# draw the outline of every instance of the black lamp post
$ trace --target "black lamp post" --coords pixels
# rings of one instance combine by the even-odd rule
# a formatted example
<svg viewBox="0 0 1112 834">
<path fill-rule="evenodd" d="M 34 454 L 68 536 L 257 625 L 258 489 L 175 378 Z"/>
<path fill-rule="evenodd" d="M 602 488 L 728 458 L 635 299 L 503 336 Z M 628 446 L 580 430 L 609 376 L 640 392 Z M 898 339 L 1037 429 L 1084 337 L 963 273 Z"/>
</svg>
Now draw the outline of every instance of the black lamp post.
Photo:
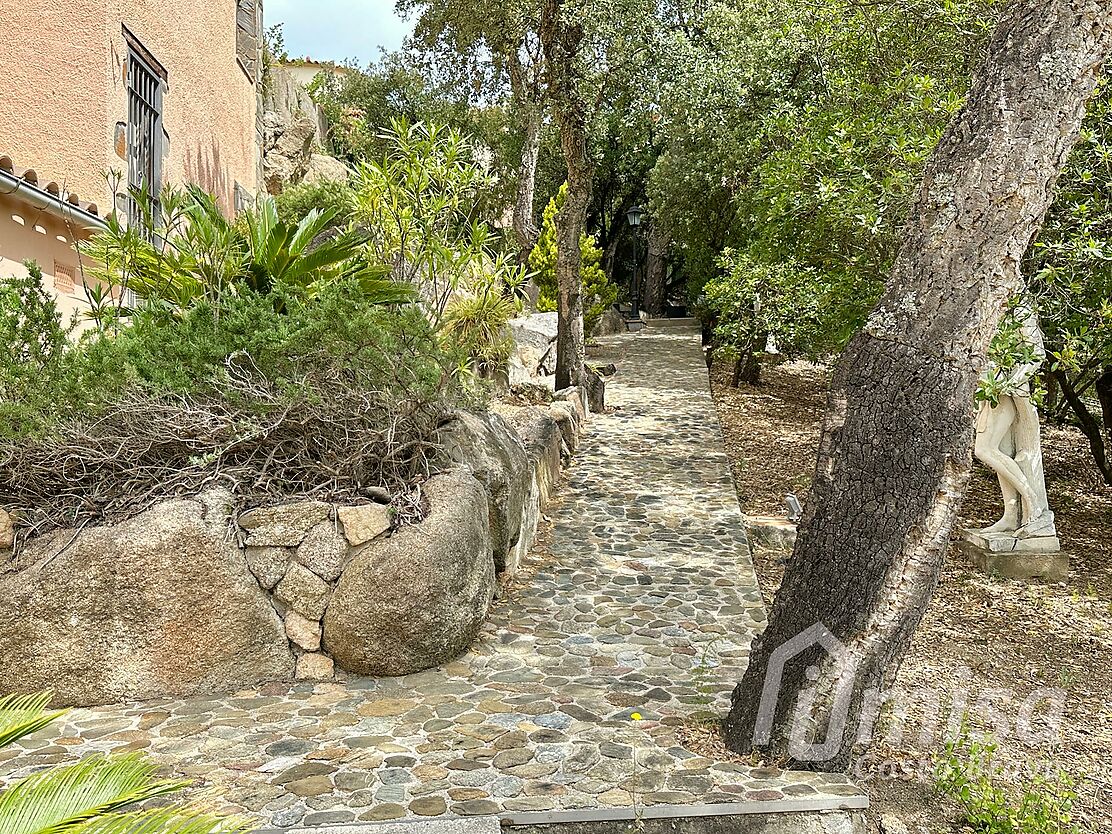
<svg viewBox="0 0 1112 834">
<path fill-rule="evenodd" d="M 639 257 L 639 230 L 645 211 L 643 207 L 636 205 L 627 210 L 627 220 L 633 231 L 634 257 L 634 266 L 631 293 L 631 314 L 634 319 L 639 320 L 640 316 L 639 306 L 640 302 Z"/>
</svg>

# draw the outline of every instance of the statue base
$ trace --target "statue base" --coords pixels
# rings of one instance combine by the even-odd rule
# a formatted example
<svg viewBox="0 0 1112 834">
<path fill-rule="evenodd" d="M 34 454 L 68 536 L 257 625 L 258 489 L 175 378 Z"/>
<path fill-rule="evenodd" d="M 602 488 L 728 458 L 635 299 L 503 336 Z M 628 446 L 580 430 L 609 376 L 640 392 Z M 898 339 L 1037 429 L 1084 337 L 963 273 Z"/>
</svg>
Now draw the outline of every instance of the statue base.
<svg viewBox="0 0 1112 834">
<path fill-rule="evenodd" d="M 1052 582 L 1065 581 L 1069 567 L 1069 556 L 1060 551 L 1060 542 L 1056 535 L 1036 536 L 1025 538 L 1018 537 L 1012 532 L 986 532 L 978 530 L 964 530 L 958 546 L 960 551 L 966 554 L 978 569 L 990 575 L 1022 580 L 1042 579 Z"/>
</svg>

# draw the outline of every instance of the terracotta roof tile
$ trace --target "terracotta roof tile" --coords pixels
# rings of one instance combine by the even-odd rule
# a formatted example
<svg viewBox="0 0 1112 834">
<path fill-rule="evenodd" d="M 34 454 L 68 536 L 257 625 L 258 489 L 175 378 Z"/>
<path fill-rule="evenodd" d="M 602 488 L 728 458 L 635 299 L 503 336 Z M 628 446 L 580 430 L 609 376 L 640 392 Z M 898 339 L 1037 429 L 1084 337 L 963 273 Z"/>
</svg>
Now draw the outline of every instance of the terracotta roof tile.
<svg viewBox="0 0 1112 834">
<path fill-rule="evenodd" d="M 61 184 L 53 180 L 41 184 L 39 176 L 34 169 L 17 167 L 10 155 L 0 153 L 0 171 L 21 180 L 34 187 L 54 197 L 62 200 L 94 216 L 100 216 L 98 206 L 95 202 L 81 201 L 79 195 L 65 190 Z"/>
</svg>

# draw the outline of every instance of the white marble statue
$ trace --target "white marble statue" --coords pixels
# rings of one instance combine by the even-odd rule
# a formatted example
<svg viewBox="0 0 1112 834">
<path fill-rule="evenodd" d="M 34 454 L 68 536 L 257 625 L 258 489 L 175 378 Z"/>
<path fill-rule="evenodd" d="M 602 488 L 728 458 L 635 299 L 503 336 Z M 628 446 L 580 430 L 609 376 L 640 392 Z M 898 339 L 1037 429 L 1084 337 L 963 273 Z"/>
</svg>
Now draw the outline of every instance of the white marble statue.
<svg viewBox="0 0 1112 834">
<path fill-rule="evenodd" d="M 997 522 L 977 532 L 984 534 L 1009 534 L 1019 539 L 1056 536 L 1054 516 L 1048 506 L 1041 449 L 1039 416 L 1031 398 L 1031 381 L 1046 357 L 1043 339 L 1034 311 L 1024 308 L 1020 332 L 1033 348 L 1034 358 L 1013 368 L 991 368 L 988 372 L 1006 384 L 997 404 L 983 403 L 976 419 L 975 456 L 998 475 L 1004 502 L 1004 513 Z"/>
</svg>

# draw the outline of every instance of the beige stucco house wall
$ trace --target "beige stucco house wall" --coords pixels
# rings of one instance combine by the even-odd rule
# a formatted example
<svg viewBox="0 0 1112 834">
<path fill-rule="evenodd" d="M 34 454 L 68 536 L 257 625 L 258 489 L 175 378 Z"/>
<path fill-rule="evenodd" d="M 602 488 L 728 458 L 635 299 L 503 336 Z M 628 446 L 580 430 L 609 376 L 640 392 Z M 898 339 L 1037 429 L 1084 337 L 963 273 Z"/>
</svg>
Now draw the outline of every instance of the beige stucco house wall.
<svg viewBox="0 0 1112 834">
<path fill-rule="evenodd" d="M 239 59 L 236 17 L 251 0 L 181 0 L 173 4 L 149 0 L 40 0 L 4 5 L 5 50 L 0 51 L 0 69 L 7 93 L 0 97 L 0 155 L 8 155 L 19 169 L 34 169 L 39 183 L 56 182 L 63 195 L 76 194 L 81 204 L 93 203 L 102 216 L 113 210 L 113 194 L 105 175 L 110 171 L 127 172 L 127 160 L 119 155 L 121 131 L 127 122 L 127 30 L 166 75 L 162 87 L 161 181 L 172 184 L 194 183 L 215 194 L 222 208 L 232 213 L 237 183 L 246 196 L 258 191 L 259 155 L 256 84 Z M 91 230 L 71 229 L 71 235 L 50 234 L 59 219 L 42 220 L 51 210 L 21 208 L 34 222 L 22 226 L 10 216 L 22 216 L 10 200 L 0 204 L 0 274 L 13 274 L 23 259 L 35 256 L 52 286 L 54 262 L 67 262 L 53 247 L 59 236 L 82 238 Z M 50 254 L 41 249 L 43 235 L 33 230 L 35 225 L 48 230 Z M 83 294 L 79 285 L 64 304 L 77 307 Z M 80 272 L 76 252 L 68 257 L 69 265 Z"/>
<path fill-rule="evenodd" d="M 61 218 L 47 212 L 35 209 L 9 195 L 0 194 L 0 275 L 7 277 L 27 275 L 23 261 L 32 260 L 39 264 L 44 274 L 43 287 L 57 296 L 59 309 L 66 321 L 90 308 L 82 282 L 81 265 L 74 247 L 75 230 Z"/>
</svg>

